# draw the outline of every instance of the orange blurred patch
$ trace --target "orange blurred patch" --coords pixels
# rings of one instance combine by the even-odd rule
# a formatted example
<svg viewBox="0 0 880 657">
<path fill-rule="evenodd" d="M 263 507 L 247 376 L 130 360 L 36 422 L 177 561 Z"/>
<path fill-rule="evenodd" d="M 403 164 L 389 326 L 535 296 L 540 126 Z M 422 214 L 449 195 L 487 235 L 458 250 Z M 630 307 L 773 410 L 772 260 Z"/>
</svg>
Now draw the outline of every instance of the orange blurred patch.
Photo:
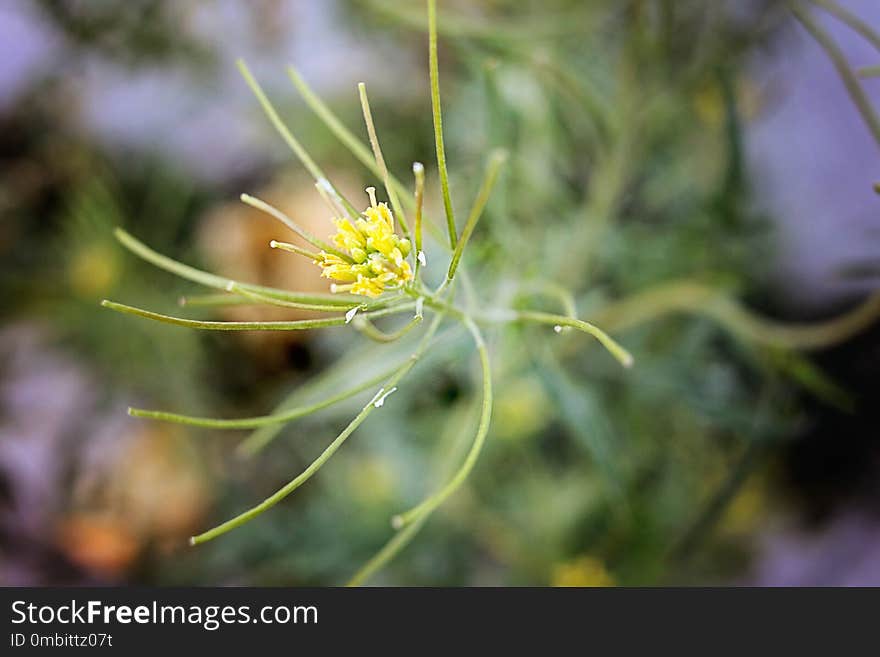
<svg viewBox="0 0 880 657">
<path fill-rule="evenodd" d="M 185 547 L 188 538 L 202 523 L 208 504 L 208 490 L 195 453 L 190 449 L 186 434 L 178 429 L 156 426 L 135 427 L 131 434 L 120 436 L 121 448 L 103 463 L 76 481 L 73 498 L 73 510 L 57 524 L 58 547 L 71 561 L 92 572 L 105 577 L 118 578 L 131 568 L 146 549 L 167 552 Z"/>
<path fill-rule="evenodd" d="M 83 513 L 73 515 L 62 521 L 58 528 L 58 547 L 75 564 L 89 571 L 108 578 L 117 578 L 125 573 L 136 559 L 140 551 L 140 541 L 125 524 L 111 515 L 96 513 Z"/>
<path fill-rule="evenodd" d="M 163 547 L 182 545 L 199 524 L 207 506 L 207 493 L 205 481 L 196 468 L 195 455 L 186 450 L 186 437 L 182 432 L 153 425 L 141 430 L 108 482 L 109 502 L 137 534 Z"/>
</svg>

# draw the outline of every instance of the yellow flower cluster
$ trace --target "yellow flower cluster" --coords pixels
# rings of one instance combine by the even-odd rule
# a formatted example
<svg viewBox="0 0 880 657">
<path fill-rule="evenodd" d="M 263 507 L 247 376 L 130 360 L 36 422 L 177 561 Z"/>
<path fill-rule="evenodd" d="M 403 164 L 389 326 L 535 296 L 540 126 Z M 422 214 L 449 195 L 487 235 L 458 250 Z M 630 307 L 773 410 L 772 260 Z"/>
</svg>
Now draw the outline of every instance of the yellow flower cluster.
<svg viewBox="0 0 880 657">
<path fill-rule="evenodd" d="M 615 586 L 615 581 L 613 577 L 607 570 L 603 562 L 595 557 L 584 555 L 572 561 L 562 563 L 555 566 L 552 575 L 552 585 L 556 587 L 608 587 Z"/>
<path fill-rule="evenodd" d="M 331 287 L 333 292 L 345 292 L 377 298 L 387 289 L 400 287 L 413 279 L 413 272 L 406 258 L 412 249 L 409 239 L 399 237 L 394 231 L 394 215 L 385 202 L 377 204 L 374 187 L 366 189 L 372 204 L 353 222 L 346 218 L 337 218 L 333 220 L 338 230 L 332 239 L 340 254 L 321 251 L 315 262 L 322 267 L 322 276 L 342 282 Z"/>
</svg>

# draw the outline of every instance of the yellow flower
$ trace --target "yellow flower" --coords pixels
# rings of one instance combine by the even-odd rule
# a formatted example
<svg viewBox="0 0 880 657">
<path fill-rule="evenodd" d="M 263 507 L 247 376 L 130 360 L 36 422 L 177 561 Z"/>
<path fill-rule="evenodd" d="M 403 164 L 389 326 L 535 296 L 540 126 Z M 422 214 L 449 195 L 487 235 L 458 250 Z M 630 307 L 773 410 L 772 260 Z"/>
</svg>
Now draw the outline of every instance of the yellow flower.
<svg viewBox="0 0 880 657">
<path fill-rule="evenodd" d="M 615 580 L 599 559 L 588 555 L 583 555 L 573 560 L 555 565 L 552 576 L 552 585 L 556 587 L 607 587 L 615 585 Z"/>
<path fill-rule="evenodd" d="M 339 248 L 345 257 L 322 250 L 315 262 L 322 267 L 322 276 L 344 283 L 331 285 L 332 292 L 347 292 L 376 298 L 386 290 L 400 287 L 413 279 L 412 269 L 406 258 L 411 250 L 410 240 L 397 236 L 394 230 L 394 215 L 385 202 L 377 203 L 374 188 L 368 187 L 367 191 L 372 204 L 353 222 L 347 219 L 335 218 L 334 222 L 338 231 L 332 238 L 334 245 Z"/>
</svg>

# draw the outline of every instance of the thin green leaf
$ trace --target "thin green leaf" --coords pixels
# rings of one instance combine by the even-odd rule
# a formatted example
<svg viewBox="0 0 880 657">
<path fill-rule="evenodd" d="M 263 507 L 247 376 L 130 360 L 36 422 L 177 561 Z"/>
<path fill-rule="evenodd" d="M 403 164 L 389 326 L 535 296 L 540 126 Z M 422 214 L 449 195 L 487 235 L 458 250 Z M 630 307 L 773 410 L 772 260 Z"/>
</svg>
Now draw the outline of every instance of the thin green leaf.
<svg viewBox="0 0 880 657">
<path fill-rule="evenodd" d="M 813 3 L 821 7 L 847 25 L 873 45 L 880 52 L 880 34 L 871 27 L 871 25 L 833 0 L 812 0 Z"/>
<path fill-rule="evenodd" d="M 240 198 L 242 202 L 271 216 L 279 221 L 305 240 L 317 248 L 333 254 L 350 263 L 354 262 L 349 255 L 335 248 L 328 243 L 318 238 L 300 226 L 284 213 L 273 206 L 257 198 L 247 194 L 241 194 Z"/>
<path fill-rule="evenodd" d="M 441 189 L 447 222 L 447 228 L 450 247 L 455 250 L 458 239 L 453 207 L 450 194 L 444 144 L 439 85 L 439 69 L 437 51 L 437 31 L 436 0 L 428 0 L 429 44 L 429 68 L 433 121 L 435 137 L 435 144 Z"/>
<path fill-rule="evenodd" d="M 798 20 L 824 50 L 836 69 L 851 99 L 855 105 L 878 145 L 880 145 L 880 119 L 875 112 L 871 103 L 859 81 L 852 71 L 848 62 L 829 34 L 815 21 L 809 12 L 796 5 L 792 5 L 791 10 Z M 823 6 L 829 8 L 834 3 L 822 2 Z"/>
<path fill-rule="evenodd" d="M 410 232 L 403 208 L 395 189 L 390 180 L 389 172 L 382 153 L 372 116 L 365 85 L 362 81 L 358 86 L 363 115 L 373 153 L 389 199 L 400 223 L 404 234 L 408 236 Z"/>
<path fill-rule="evenodd" d="M 237 65 L 243 77 L 260 104 L 272 124 L 300 161 L 305 166 L 316 181 L 329 180 L 325 174 L 281 119 L 277 111 L 269 100 L 262 88 L 256 80 L 243 60 L 239 58 Z M 357 217 L 359 213 L 343 196 L 336 191 L 342 201 L 352 217 Z"/>
<path fill-rule="evenodd" d="M 491 155 L 479 190 L 473 204 L 463 231 L 454 251 L 447 274 L 447 280 L 452 280 L 454 276 L 465 248 L 487 203 L 498 176 L 500 169 L 507 157 L 506 152 L 502 150 L 496 150 Z"/>
<path fill-rule="evenodd" d="M 128 414 L 134 417 L 151 419 L 193 426 L 220 429 L 233 429 L 252 428 L 285 423 L 306 416 L 343 401 L 379 384 L 387 379 L 400 369 L 401 365 L 397 365 L 353 387 L 315 403 L 301 406 L 269 415 L 230 419 L 212 418 L 192 416 L 162 411 L 158 411 L 135 408 L 128 408 Z"/>
<path fill-rule="evenodd" d="M 318 304 L 334 305 L 342 308 L 349 307 L 358 301 L 352 296 L 325 294 L 303 294 L 265 286 L 245 283 L 218 276 L 187 265 L 154 251 L 121 228 L 115 228 L 114 233 L 115 237 L 123 246 L 134 254 L 157 267 L 187 280 L 209 287 L 225 291 L 231 283 L 249 291 L 271 296 L 289 301 Z"/>
<path fill-rule="evenodd" d="M 303 330 L 341 326 L 348 323 L 346 317 L 285 321 L 206 321 L 189 319 L 166 315 L 127 305 L 107 300 L 102 300 L 101 305 L 111 310 L 181 327 L 203 330 L 238 331 L 256 330 L 281 331 Z M 367 314 L 368 317 L 379 317 L 413 308 L 415 304 L 407 304 L 402 306 L 383 309 Z"/>
<path fill-rule="evenodd" d="M 567 326 L 577 329 L 590 335 L 597 339 L 607 351 L 625 367 L 630 367 L 633 363 L 633 358 L 631 354 L 607 334 L 596 326 L 588 322 L 575 318 L 547 313 L 531 311 L 521 311 L 516 313 L 516 320 L 521 321 L 527 321 L 553 325 L 555 330 L 559 330 Z"/>
<path fill-rule="evenodd" d="M 352 323 L 354 327 L 366 337 L 380 343 L 388 343 L 397 341 L 422 322 L 423 318 L 421 315 L 416 315 L 406 324 L 398 330 L 391 332 L 386 332 L 379 329 L 368 319 L 362 316 L 355 317 Z"/>
</svg>

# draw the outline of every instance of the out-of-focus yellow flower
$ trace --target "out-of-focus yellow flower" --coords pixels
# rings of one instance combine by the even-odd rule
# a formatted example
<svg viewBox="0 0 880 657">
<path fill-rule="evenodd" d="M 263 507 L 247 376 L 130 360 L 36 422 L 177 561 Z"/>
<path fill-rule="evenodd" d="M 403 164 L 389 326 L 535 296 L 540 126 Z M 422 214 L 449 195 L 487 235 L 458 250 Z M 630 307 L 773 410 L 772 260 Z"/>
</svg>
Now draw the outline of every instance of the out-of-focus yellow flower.
<svg viewBox="0 0 880 657">
<path fill-rule="evenodd" d="M 554 587 L 606 587 L 615 586 L 615 580 L 605 567 L 602 561 L 589 555 L 584 555 L 570 561 L 558 564 L 554 567 L 551 582 Z"/>
<path fill-rule="evenodd" d="M 727 534 L 747 534 L 754 531 L 767 517 L 769 509 L 766 486 L 764 480 L 758 477 L 752 477 L 742 488 L 730 504 L 721 522 L 720 531 Z"/>
<path fill-rule="evenodd" d="M 378 457 L 370 457 L 360 460 L 352 468 L 349 475 L 349 482 L 352 492 L 357 500 L 367 505 L 381 504 L 392 498 L 397 485 L 397 479 L 392 464 L 386 460 Z"/>
<path fill-rule="evenodd" d="M 120 272 L 115 252 L 105 244 L 99 243 L 92 243 L 75 252 L 69 265 L 69 276 L 70 284 L 74 292 L 81 297 L 88 298 L 98 297 L 107 294 L 118 278 Z"/>
<path fill-rule="evenodd" d="M 315 262 L 322 267 L 322 276 L 344 283 L 331 285 L 332 292 L 345 292 L 377 298 L 387 289 L 399 288 L 413 279 L 412 269 L 406 258 L 412 249 L 409 239 L 399 237 L 394 230 L 394 215 L 385 202 L 377 204 L 374 187 L 366 189 L 372 204 L 353 222 L 346 218 L 334 218 L 338 232 L 332 237 L 334 245 L 340 249 L 342 255 L 321 251 Z"/>
<path fill-rule="evenodd" d="M 693 105 L 699 119 L 708 125 L 715 127 L 721 126 L 725 115 L 724 98 L 717 84 L 705 84 L 698 89 L 693 98 Z M 735 99 L 738 112 L 747 121 L 754 119 L 760 111 L 761 103 L 760 93 L 755 83 L 747 78 L 740 78 L 735 81 Z"/>
<path fill-rule="evenodd" d="M 543 428 L 548 423 L 550 403 L 540 383 L 529 377 L 520 377 L 510 382 L 506 382 L 497 395 L 495 402 L 495 434 L 502 438 L 514 440 L 531 437 Z"/>
</svg>

